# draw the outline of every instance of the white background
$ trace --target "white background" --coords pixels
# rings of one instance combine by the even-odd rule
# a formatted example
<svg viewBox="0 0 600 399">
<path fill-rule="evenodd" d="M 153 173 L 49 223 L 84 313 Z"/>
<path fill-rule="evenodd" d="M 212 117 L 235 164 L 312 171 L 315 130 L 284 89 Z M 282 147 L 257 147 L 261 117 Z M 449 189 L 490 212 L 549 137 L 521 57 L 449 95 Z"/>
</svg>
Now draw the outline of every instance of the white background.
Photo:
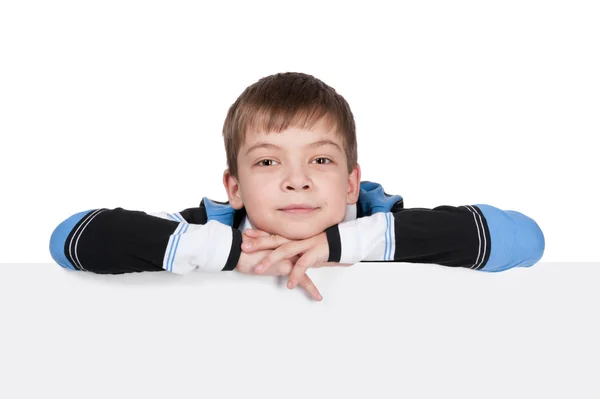
<svg viewBox="0 0 600 399">
<path fill-rule="evenodd" d="M 598 397 L 600 388 L 587 378 L 598 374 L 597 278 L 599 264 L 573 262 L 598 262 L 597 174 L 600 167 L 592 137 L 600 132 L 600 11 L 594 1 L 313 2 L 159 2 L 122 0 L 97 2 L 0 2 L 0 204 L 4 212 L 0 229 L 0 307 L 3 316 L 0 338 L 0 397 L 22 397 L 52 393 L 66 397 L 178 397 L 259 395 L 269 397 L 399 396 L 422 397 L 527 397 L 543 395 Z M 332 86 L 350 103 L 356 121 L 363 180 L 380 182 L 388 193 L 403 195 L 406 208 L 484 203 L 531 216 L 545 232 L 546 248 L 542 262 L 531 268 L 490 274 L 431 265 L 363 263 L 352 268 L 311 271 L 325 298 L 321 304 L 308 301 L 299 291 L 289 292 L 268 278 L 235 274 L 180 276 L 161 274 L 100 276 L 71 273 L 54 264 L 47 247 L 53 229 L 73 213 L 100 207 L 173 212 L 198 205 L 203 196 L 226 201 L 221 179 L 226 160 L 221 133 L 227 110 L 246 87 L 269 74 L 290 71 L 310 73 Z"/>
</svg>

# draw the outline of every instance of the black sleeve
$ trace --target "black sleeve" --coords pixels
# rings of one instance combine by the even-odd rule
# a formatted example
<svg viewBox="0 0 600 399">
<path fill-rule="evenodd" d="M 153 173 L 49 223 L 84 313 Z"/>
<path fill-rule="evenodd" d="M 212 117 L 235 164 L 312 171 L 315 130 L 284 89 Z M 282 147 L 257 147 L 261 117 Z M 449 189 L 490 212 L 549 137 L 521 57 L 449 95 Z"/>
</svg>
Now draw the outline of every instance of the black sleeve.
<svg viewBox="0 0 600 399">
<path fill-rule="evenodd" d="M 161 212 L 154 214 L 120 208 L 110 209 L 103 208 L 90 210 L 75 214 L 65 220 L 53 231 L 50 241 L 50 251 L 53 258 L 57 263 L 65 268 L 103 274 L 118 274 L 134 272 L 167 270 L 174 273 L 183 274 L 197 268 L 208 271 L 231 270 L 236 266 L 241 250 L 241 231 L 214 221 L 207 222 L 205 208 L 197 207 L 174 213 Z"/>
<path fill-rule="evenodd" d="M 345 222 L 331 227 L 326 231 L 330 249 L 329 262 L 352 263 L 363 261 L 374 261 L 424 263 L 431 263 L 447 266 L 494 272 L 516 267 L 528 267 L 538 262 L 543 255 L 545 244 L 543 233 L 535 221 L 522 213 L 509 210 L 505 211 L 486 204 L 478 204 L 457 207 L 444 205 L 432 209 L 424 208 L 392 208 L 390 212 L 381 212 L 352 221 Z"/>
</svg>

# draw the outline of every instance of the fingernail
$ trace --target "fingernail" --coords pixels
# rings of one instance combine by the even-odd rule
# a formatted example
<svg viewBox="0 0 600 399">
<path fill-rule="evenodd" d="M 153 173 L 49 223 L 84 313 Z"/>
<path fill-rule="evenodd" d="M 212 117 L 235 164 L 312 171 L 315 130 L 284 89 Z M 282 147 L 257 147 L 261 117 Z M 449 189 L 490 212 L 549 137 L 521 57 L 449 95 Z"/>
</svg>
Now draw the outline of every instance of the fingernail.
<svg viewBox="0 0 600 399">
<path fill-rule="evenodd" d="M 253 233 L 254 232 L 253 229 L 246 229 L 245 231 L 249 233 Z"/>
<path fill-rule="evenodd" d="M 320 301 L 322 300 L 322 296 L 320 295 L 321 294 L 317 295 L 317 300 Z"/>
<path fill-rule="evenodd" d="M 287 286 L 288 289 L 292 289 L 294 285 L 292 281 L 288 281 Z"/>
<path fill-rule="evenodd" d="M 263 267 L 260 263 L 255 269 L 256 272 L 261 272 L 263 269 Z"/>
<path fill-rule="evenodd" d="M 246 242 L 247 243 L 243 243 L 243 245 L 242 245 L 244 249 L 249 249 L 253 246 L 250 243 Z"/>
</svg>

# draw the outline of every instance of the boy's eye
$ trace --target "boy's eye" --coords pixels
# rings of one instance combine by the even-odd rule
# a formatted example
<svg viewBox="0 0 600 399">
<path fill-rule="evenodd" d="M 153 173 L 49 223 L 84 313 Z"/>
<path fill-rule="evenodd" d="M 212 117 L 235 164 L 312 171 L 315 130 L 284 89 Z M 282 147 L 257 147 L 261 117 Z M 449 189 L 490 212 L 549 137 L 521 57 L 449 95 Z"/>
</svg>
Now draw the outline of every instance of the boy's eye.
<svg viewBox="0 0 600 399">
<path fill-rule="evenodd" d="M 323 164 L 329 163 L 333 162 L 329 159 L 324 157 L 318 157 L 320 158 L 316 158 L 315 161 L 318 160 L 324 161 L 322 162 L 318 162 L 316 163 Z M 323 162 L 325 161 L 330 161 L 328 162 Z"/>
<path fill-rule="evenodd" d="M 264 166 L 270 166 L 274 163 L 272 162 L 278 162 L 271 159 L 264 159 L 260 161 L 255 165 Z M 325 164 L 334 162 L 332 161 L 328 158 L 322 157 L 318 157 L 320 158 L 316 158 L 312 161 L 321 161 L 316 163 L 320 164 Z"/>
<path fill-rule="evenodd" d="M 269 159 L 265 159 L 260 161 L 256 164 L 262 166 L 268 166 L 270 165 L 265 165 L 262 163 L 267 162 L 276 162 L 276 161 Z"/>
</svg>

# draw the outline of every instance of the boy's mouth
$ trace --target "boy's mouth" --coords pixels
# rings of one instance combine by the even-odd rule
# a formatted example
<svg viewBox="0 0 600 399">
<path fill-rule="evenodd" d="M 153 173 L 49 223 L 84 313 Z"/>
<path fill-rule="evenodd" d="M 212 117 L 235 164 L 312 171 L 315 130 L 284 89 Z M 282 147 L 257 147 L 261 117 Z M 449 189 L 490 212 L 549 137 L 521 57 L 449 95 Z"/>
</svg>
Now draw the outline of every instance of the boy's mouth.
<svg viewBox="0 0 600 399">
<path fill-rule="evenodd" d="M 278 210 L 285 212 L 283 213 L 292 214 L 308 214 L 319 208 L 304 204 L 292 204 Z"/>
</svg>

